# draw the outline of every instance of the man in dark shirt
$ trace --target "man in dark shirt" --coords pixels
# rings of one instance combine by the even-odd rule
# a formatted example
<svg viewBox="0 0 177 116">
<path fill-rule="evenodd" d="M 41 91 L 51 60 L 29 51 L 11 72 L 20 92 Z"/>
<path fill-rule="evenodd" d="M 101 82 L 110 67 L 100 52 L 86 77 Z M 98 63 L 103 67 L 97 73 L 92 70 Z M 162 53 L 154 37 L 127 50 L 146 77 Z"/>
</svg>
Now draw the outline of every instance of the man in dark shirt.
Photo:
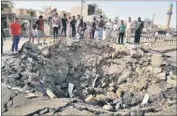
<svg viewBox="0 0 177 116">
<path fill-rule="evenodd" d="M 142 22 L 140 17 L 138 17 L 138 23 L 137 28 L 135 34 L 135 38 L 134 43 L 139 44 L 142 31 L 142 30 L 144 27 L 144 23 Z"/>
<path fill-rule="evenodd" d="M 95 39 L 94 38 L 96 27 L 96 18 L 94 16 L 93 21 L 91 27 L 91 31 L 92 29 L 91 34 L 91 39 Z"/>
<path fill-rule="evenodd" d="M 37 32 L 38 44 L 40 44 L 40 37 L 42 36 L 44 40 L 43 43 L 43 44 L 47 44 L 45 43 L 46 39 L 46 34 L 44 32 L 44 23 L 43 16 L 39 16 L 39 20 L 36 21 L 37 28 Z"/>
<path fill-rule="evenodd" d="M 76 28 L 75 25 L 76 27 L 76 22 L 77 22 L 75 17 L 74 15 L 71 22 L 72 32 L 72 37 L 75 37 L 76 33 Z"/>
<path fill-rule="evenodd" d="M 68 21 L 66 17 L 66 14 L 64 14 L 62 20 L 62 26 L 63 26 L 61 34 L 62 35 L 64 31 L 64 35 L 66 38 L 66 33 L 67 25 L 67 21 Z"/>
</svg>

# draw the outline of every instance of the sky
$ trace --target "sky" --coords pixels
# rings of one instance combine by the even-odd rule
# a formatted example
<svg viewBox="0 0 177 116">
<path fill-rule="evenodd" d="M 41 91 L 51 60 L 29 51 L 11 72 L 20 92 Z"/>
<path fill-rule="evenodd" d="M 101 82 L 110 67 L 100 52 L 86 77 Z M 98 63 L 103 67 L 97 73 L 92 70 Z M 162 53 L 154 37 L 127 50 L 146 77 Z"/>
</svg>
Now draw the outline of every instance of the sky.
<svg viewBox="0 0 177 116">
<path fill-rule="evenodd" d="M 113 18 L 117 16 L 120 18 L 118 19 L 127 20 L 129 16 L 130 18 L 131 16 L 132 20 L 136 20 L 138 18 L 136 17 L 141 17 L 142 19 L 147 18 L 152 19 L 154 13 L 155 15 L 154 23 L 157 24 L 165 25 L 166 24 L 167 16 L 167 10 L 171 2 L 173 5 L 173 13 L 171 19 L 170 27 L 176 27 L 176 17 L 177 19 L 176 12 L 176 2 L 174 1 L 130 1 L 122 1 L 106 0 L 94 1 L 96 0 L 90 1 L 92 0 L 85 0 L 85 4 L 91 3 L 95 3 L 105 12 L 108 17 Z M 67 1 L 63 0 L 57 1 L 46 1 L 48 0 L 42 1 L 36 1 L 32 0 L 30 1 L 26 0 L 24 1 L 13 1 L 15 4 L 15 8 L 27 8 L 27 9 L 31 8 L 39 10 L 42 10 L 42 7 L 45 6 L 52 6 L 52 8 L 57 8 L 57 10 L 60 10 L 71 11 L 71 7 L 74 6 L 81 5 L 81 1 L 79 0 L 74 1 L 74 0 Z"/>
</svg>

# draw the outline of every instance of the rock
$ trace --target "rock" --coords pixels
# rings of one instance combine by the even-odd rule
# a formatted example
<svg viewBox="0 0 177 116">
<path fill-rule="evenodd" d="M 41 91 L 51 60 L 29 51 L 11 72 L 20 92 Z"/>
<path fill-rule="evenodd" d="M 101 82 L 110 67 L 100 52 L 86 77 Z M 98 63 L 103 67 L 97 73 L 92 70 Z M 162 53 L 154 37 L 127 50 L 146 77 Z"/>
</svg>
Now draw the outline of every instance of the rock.
<svg viewBox="0 0 177 116">
<path fill-rule="evenodd" d="M 95 100 L 93 96 L 94 95 L 89 95 L 91 96 L 88 96 L 85 100 L 86 103 L 93 102 Z"/>
<path fill-rule="evenodd" d="M 117 89 L 116 94 L 118 97 L 122 97 L 123 93 L 124 92 L 120 89 Z"/>
<path fill-rule="evenodd" d="M 45 108 L 43 109 L 38 113 L 41 115 L 49 112 L 49 108 Z"/>
<path fill-rule="evenodd" d="M 166 73 L 164 72 L 161 73 L 156 76 L 159 77 L 161 80 L 166 81 L 167 77 L 166 79 Z"/>
<path fill-rule="evenodd" d="M 34 98 L 39 96 L 33 93 L 28 93 L 25 97 L 29 99 Z"/>
<path fill-rule="evenodd" d="M 158 67 L 162 64 L 163 60 L 163 58 L 161 54 L 153 54 L 151 58 L 151 63 L 153 67 Z"/>
<path fill-rule="evenodd" d="M 28 58 L 28 62 L 31 63 L 33 62 L 33 59 L 29 57 Z"/>
<path fill-rule="evenodd" d="M 98 101 L 103 101 L 107 100 L 108 97 L 107 96 L 103 94 L 98 94 L 100 95 L 96 95 L 95 99 Z"/>
<path fill-rule="evenodd" d="M 74 75 L 75 71 L 75 68 L 74 67 L 70 69 L 69 72 L 70 75 Z"/>
<path fill-rule="evenodd" d="M 48 87 L 46 90 L 47 95 L 51 98 L 56 98 L 56 96 Z"/>
<path fill-rule="evenodd" d="M 147 66 L 147 70 L 150 72 L 154 71 L 153 70 L 153 67 L 151 66 Z"/>
<path fill-rule="evenodd" d="M 115 83 L 113 82 L 109 84 L 109 87 L 114 87 L 115 85 Z"/>
<path fill-rule="evenodd" d="M 142 105 L 144 105 L 148 103 L 149 99 L 149 94 L 146 93 L 142 101 Z"/>
<path fill-rule="evenodd" d="M 153 73 L 157 74 L 162 72 L 162 69 L 158 67 L 156 67 L 153 69 Z"/>
<path fill-rule="evenodd" d="M 110 105 L 104 105 L 103 108 L 109 111 L 112 111 L 113 109 L 114 108 Z"/>
<path fill-rule="evenodd" d="M 130 72 L 132 71 L 124 71 L 123 73 L 119 78 L 117 83 L 118 85 L 121 84 L 125 81 L 126 81 L 126 79 L 130 77 L 132 73 Z"/>
<path fill-rule="evenodd" d="M 40 51 L 37 46 L 33 43 L 29 42 L 27 42 L 23 44 L 21 49 L 20 52 L 24 52 L 24 50 L 26 50 L 30 52 L 36 53 L 40 53 Z"/>
<path fill-rule="evenodd" d="M 171 78 L 167 78 L 167 84 L 174 86 L 176 86 L 177 84 L 176 80 Z"/>
<path fill-rule="evenodd" d="M 109 89 L 108 90 L 112 92 L 113 91 L 116 89 L 113 87 L 109 87 Z"/>
<path fill-rule="evenodd" d="M 139 67 L 137 69 L 136 67 L 136 72 L 140 75 L 144 74 L 143 73 L 143 69 Z"/>
<path fill-rule="evenodd" d="M 50 51 L 48 50 L 50 49 L 45 49 L 42 53 L 43 56 L 47 58 L 49 58 L 51 55 Z"/>
<path fill-rule="evenodd" d="M 149 94 L 155 95 L 161 92 L 162 91 L 160 87 L 156 85 L 151 85 L 147 90 Z"/>
<path fill-rule="evenodd" d="M 121 103 L 117 103 L 115 107 L 116 111 L 118 111 L 121 107 L 122 104 Z"/>
<path fill-rule="evenodd" d="M 108 92 L 107 95 L 108 99 L 113 100 L 117 98 L 117 95 L 113 92 Z"/>
</svg>

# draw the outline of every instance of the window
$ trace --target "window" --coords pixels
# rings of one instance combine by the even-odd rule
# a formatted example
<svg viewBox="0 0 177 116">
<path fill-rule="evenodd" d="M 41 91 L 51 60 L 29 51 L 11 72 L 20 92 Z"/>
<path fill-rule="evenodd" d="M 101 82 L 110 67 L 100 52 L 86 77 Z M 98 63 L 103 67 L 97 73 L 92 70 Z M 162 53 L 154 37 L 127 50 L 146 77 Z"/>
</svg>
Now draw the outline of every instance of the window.
<svg viewBox="0 0 177 116">
<path fill-rule="evenodd" d="M 95 6 L 91 5 L 88 5 L 88 15 L 94 15 L 95 13 Z"/>
</svg>

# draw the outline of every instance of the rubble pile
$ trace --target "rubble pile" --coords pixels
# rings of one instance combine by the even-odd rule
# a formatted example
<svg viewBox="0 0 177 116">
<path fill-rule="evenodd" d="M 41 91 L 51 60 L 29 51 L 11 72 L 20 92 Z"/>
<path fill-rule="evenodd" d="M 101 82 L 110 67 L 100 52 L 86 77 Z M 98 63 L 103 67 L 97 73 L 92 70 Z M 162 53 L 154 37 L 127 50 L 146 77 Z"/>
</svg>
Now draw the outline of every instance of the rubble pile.
<svg viewBox="0 0 177 116">
<path fill-rule="evenodd" d="M 113 112 L 125 111 L 133 115 L 139 115 L 151 112 L 161 112 L 175 105 L 176 97 L 176 70 L 168 70 L 169 65 L 166 60 L 166 57 L 161 54 L 152 53 L 141 48 L 128 45 L 122 46 L 116 46 L 107 42 L 85 41 L 74 42 L 69 45 L 64 41 L 61 42 L 47 47 L 43 49 L 40 49 L 32 43 L 28 42 L 24 44 L 21 50 L 21 54 L 10 59 L 7 59 L 2 68 L 2 82 L 7 85 L 8 88 L 19 91 L 23 93 L 33 93 L 36 91 L 41 92 L 44 96 L 48 96 L 51 98 L 58 98 L 69 97 L 81 99 L 86 103 L 91 105 L 100 106 L 104 109 Z"/>
</svg>

